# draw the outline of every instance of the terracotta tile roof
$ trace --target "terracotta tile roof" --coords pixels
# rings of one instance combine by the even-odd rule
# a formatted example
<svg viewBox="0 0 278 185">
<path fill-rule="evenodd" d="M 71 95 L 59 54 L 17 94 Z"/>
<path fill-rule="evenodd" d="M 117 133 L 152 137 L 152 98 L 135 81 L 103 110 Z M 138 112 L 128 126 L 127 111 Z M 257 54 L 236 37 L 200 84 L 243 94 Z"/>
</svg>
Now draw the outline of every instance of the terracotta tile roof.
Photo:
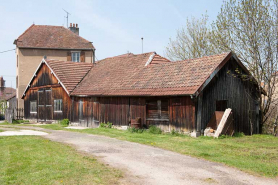
<svg viewBox="0 0 278 185">
<path fill-rule="evenodd" d="M 138 55 L 129 55 L 122 57 L 114 57 L 105 59 L 98 62 L 76 88 L 71 95 L 98 95 L 117 96 L 126 95 L 133 96 L 142 95 L 147 96 L 180 95 L 190 95 L 195 93 L 230 53 L 226 53 L 178 62 L 169 62 L 166 58 L 164 61 L 162 56 L 157 55 L 152 52 Z M 153 61 L 157 65 L 152 65 Z"/>
<path fill-rule="evenodd" d="M 93 65 L 94 64 L 88 63 L 79 63 L 62 61 L 48 60 L 46 60 L 46 64 L 50 67 L 57 76 L 69 93 L 71 93 L 79 82 L 83 79 L 86 74 L 90 71 Z"/>
<path fill-rule="evenodd" d="M 7 100 L 11 98 L 11 97 L 16 95 L 16 89 L 9 87 L 1 87 L 0 90 L 0 101 L 3 100 Z"/>
<path fill-rule="evenodd" d="M 84 49 L 82 50 L 91 49 L 89 50 L 94 49 L 94 46 L 87 40 L 79 36 L 68 29 L 62 26 L 35 25 L 33 24 L 21 35 L 18 38 L 15 42 L 18 47 L 21 48 L 44 48 L 65 49 Z"/>
</svg>

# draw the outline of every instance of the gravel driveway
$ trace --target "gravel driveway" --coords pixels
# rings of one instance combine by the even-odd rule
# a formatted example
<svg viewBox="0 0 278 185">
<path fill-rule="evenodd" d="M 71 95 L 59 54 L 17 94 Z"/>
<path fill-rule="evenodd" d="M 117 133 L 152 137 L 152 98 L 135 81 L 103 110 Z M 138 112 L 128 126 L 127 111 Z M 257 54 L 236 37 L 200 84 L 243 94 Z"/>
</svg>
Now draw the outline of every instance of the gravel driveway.
<svg viewBox="0 0 278 185">
<path fill-rule="evenodd" d="M 43 131 L 47 131 L 49 134 L 42 137 L 55 141 L 71 145 L 81 152 L 85 152 L 97 157 L 101 162 L 122 170 L 126 174 L 121 184 L 165 184 L 169 185 L 194 184 L 229 184 L 233 185 L 246 184 L 278 184 L 278 180 L 271 179 L 253 176 L 236 169 L 221 164 L 183 155 L 173 152 L 145 145 L 124 141 L 102 136 L 64 131 L 58 131 L 32 127 L 23 127 L 30 129 L 30 128 Z"/>
</svg>

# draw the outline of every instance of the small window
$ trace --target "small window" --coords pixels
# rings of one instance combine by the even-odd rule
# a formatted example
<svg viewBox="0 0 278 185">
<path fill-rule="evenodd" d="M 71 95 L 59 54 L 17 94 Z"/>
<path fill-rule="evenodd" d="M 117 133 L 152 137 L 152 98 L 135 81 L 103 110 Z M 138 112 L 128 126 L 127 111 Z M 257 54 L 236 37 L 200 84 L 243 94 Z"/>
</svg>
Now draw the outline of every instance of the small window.
<svg viewBox="0 0 278 185">
<path fill-rule="evenodd" d="M 62 112 L 62 99 L 55 99 L 54 102 L 54 112 Z"/>
<path fill-rule="evenodd" d="M 37 102 L 35 101 L 30 101 L 30 113 L 37 113 Z"/>
<path fill-rule="evenodd" d="M 80 52 L 73 52 L 71 53 L 72 59 L 72 61 L 75 62 L 80 62 Z"/>
</svg>

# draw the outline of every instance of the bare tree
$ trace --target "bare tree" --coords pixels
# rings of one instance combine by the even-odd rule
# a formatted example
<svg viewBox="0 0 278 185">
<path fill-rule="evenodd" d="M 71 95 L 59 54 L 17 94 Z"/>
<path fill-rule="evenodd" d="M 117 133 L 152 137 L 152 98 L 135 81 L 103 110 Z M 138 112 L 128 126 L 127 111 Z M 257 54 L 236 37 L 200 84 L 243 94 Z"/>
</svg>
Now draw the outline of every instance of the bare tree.
<svg viewBox="0 0 278 185">
<path fill-rule="evenodd" d="M 228 0 L 230 1 L 225 1 L 216 20 L 212 25 L 211 38 L 210 40 L 215 49 L 220 51 L 227 50 L 233 50 L 241 60 L 247 67 L 256 80 L 264 89 L 261 88 L 260 91 L 267 90 L 267 95 L 260 96 L 260 102 L 262 114 L 261 123 L 264 124 L 268 119 L 275 107 L 277 99 L 273 99 L 275 91 L 276 76 L 277 68 L 277 54 L 278 48 L 277 41 L 277 0 Z"/>
<path fill-rule="evenodd" d="M 166 53 L 167 57 L 174 61 L 177 60 L 184 60 L 186 59 L 202 57 L 202 56 L 214 54 L 213 49 L 210 43 L 209 36 L 210 38 L 210 31 L 208 21 L 208 16 L 203 14 L 202 18 L 198 19 L 194 17 L 190 18 L 192 19 L 187 19 L 187 21 L 186 28 L 181 28 L 181 29 L 177 31 L 177 35 L 175 39 L 170 39 L 170 41 L 167 47 L 166 48 Z"/>
<path fill-rule="evenodd" d="M 258 85 L 264 87 L 259 89 L 262 93 L 266 89 L 266 94 L 259 97 L 261 114 L 261 124 L 266 123 L 273 112 L 277 108 L 278 98 L 275 98 L 275 93 L 278 51 L 278 15 L 277 0 L 228 0 L 223 2 L 221 9 L 216 19 L 212 24 L 208 24 L 208 16 L 206 15 L 199 19 L 192 18 L 187 20 L 187 27 L 177 31 L 177 35 L 175 40 L 170 39 L 170 43 L 166 49 L 166 53 L 169 58 L 173 60 L 182 60 L 190 58 L 194 58 L 212 54 L 221 53 L 225 51 L 232 51 L 236 53 L 239 58 L 249 70 Z"/>
</svg>

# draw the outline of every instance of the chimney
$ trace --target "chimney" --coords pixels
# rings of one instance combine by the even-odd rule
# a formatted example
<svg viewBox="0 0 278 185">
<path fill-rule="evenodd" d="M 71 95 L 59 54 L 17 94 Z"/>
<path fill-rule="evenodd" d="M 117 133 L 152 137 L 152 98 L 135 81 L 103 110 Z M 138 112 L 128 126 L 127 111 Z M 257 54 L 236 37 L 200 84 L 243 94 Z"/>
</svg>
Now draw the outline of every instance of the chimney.
<svg viewBox="0 0 278 185">
<path fill-rule="evenodd" d="M 69 30 L 78 35 L 79 35 L 79 29 L 78 24 L 76 24 L 72 23 L 74 24 L 70 23 L 70 25 Z"/>
<path fill-rule="evenodd" d="M 4 88 L 5 86 L 5 81 L 2 75 L 0 78 L 0 88 Z"/>
</svg>

